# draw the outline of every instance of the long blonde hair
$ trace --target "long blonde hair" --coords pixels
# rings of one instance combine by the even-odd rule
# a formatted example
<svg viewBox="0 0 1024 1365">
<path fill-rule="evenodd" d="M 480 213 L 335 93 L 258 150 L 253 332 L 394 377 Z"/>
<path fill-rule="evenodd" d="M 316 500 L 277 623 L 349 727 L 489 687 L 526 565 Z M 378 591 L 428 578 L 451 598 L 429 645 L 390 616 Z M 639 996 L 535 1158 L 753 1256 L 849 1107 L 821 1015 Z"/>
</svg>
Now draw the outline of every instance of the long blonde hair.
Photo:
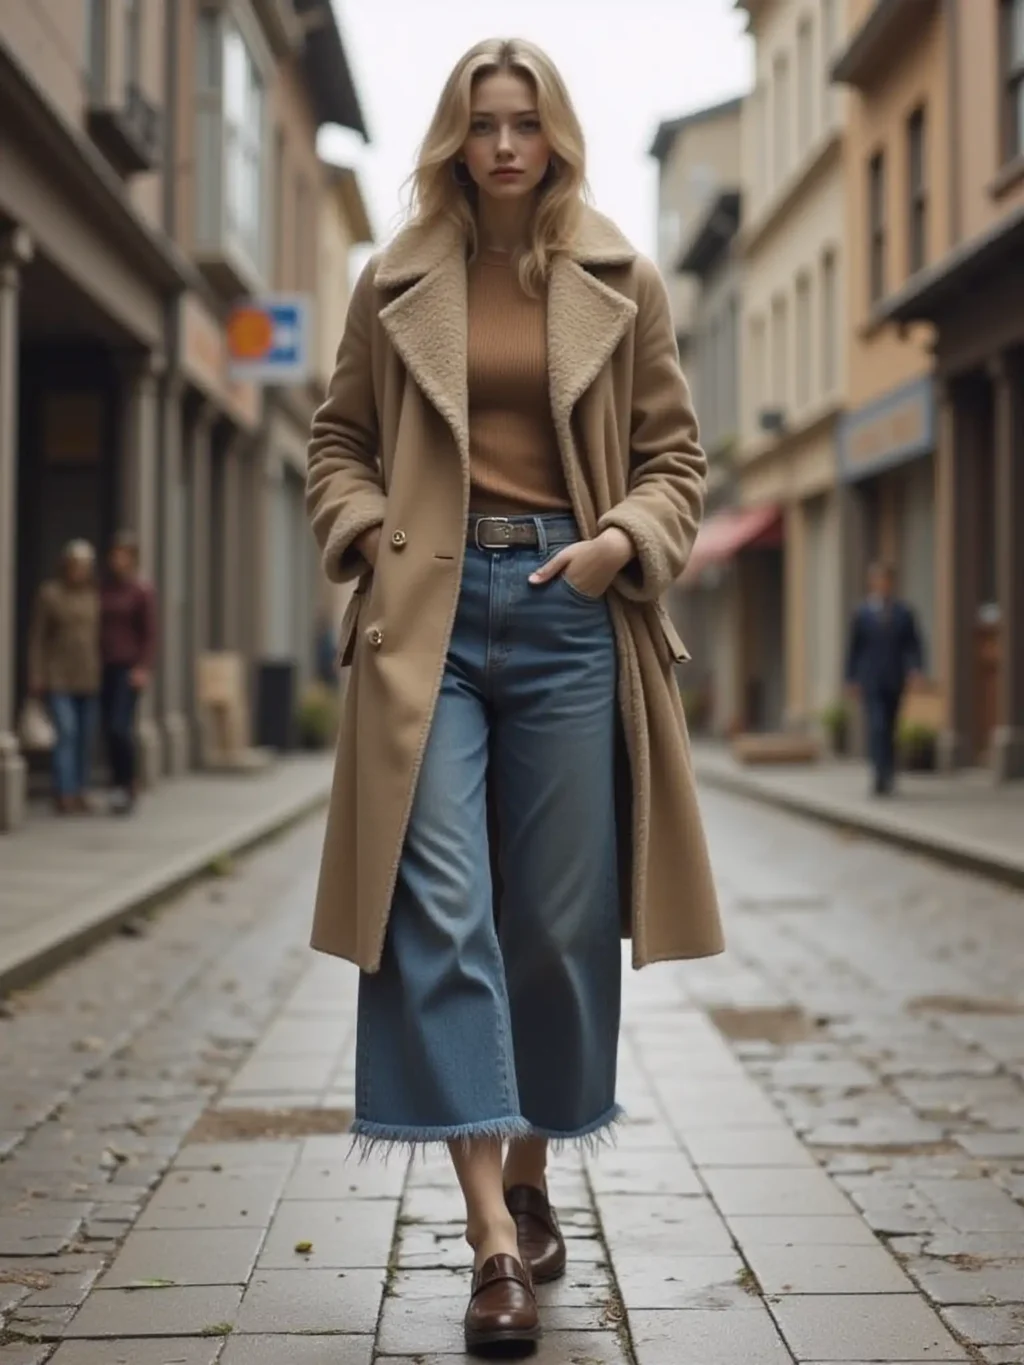
<svg viewBox="0 0 1024 1365">
<path fill-rule="evenodd" d="M 473 88 L 480 78 L 499 72 L 508 72 L 524 78 L 535 92 L 542 129 L 552 148 L 553 168 L 540 187 L 529 246 L 520 263 L 520 278 L 524 288 L 534 296 L 544 289 L 554 257 L 571 249 L 586 194 L 584 134 L 565 84 L 551 59 L 537 46 L 525 40 L 488 39 L 474 46 L 459 60 L 446 82 L 418 156 L 412 178 L 412 224 L 424 228 L 446 219 L 460 226 L 473 253 L 477 249 L 476 186 L 463 186 L 455 177 L 455 162 L 469 134 Z"/>
</svg>

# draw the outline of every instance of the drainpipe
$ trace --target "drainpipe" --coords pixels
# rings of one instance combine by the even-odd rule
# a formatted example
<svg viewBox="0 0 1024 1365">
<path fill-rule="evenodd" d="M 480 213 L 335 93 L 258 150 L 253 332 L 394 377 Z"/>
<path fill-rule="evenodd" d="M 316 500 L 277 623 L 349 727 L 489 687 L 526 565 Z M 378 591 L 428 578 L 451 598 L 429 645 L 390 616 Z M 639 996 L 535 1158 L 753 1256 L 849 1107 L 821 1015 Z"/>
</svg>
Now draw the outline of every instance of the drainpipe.
<svg viewBox="0 0 1024 1365">
<path fill-rule="evenodd" d="M 947 59 L 947 104 L 949 171 L 949 244 L 950 250 L 959 243 L 962 234 L 961 213 L 960 99 L 959 42 L 960 19 L 959 0 L 944 0 L 944 16 Z"/>
</svg>

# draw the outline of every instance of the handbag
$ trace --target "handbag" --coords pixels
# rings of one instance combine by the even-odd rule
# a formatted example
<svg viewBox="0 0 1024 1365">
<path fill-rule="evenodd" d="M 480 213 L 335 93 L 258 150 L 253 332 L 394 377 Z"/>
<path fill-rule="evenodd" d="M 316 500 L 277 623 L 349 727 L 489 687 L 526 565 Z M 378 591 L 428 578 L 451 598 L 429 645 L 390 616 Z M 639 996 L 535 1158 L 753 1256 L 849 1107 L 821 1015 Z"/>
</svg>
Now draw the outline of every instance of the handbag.
<svg viewBox="0 0 1024 1365">
<path fill-rule="evenodd" d="M 57 739 L 56 730 L 44 706 L 38 699 L 30 698 L 23 703 L 18 726 L 18 737 L 21 748 L 26 751 L 48 751 L 53 749 Z"/>
</svg>

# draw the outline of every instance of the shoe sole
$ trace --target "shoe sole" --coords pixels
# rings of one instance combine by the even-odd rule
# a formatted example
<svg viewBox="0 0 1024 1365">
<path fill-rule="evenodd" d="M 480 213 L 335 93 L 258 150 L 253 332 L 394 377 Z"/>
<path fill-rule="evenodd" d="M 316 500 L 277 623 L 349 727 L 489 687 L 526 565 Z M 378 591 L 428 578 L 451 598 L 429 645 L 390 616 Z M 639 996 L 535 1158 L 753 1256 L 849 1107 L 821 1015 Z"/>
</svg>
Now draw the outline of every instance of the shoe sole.
<svg viewBox="0 0 1024 1365">
<path fill-rule="evenodd" d="M 488 1332 L 472 1332 L 467 1329 L 465 1333 L 466 1349 L 469 1353 L 501 1356 L 525 1354 L 538 1343 L 542 1335 L 540 1324 L 530 1329 L 510 1329 Z"/>
<path fill-rule="evenodd" d="M 535 1284 L 546 1284 L 554 1282 L 564 1277 L 567 1268 L 566 1263 L 562 1263 L 561 1265 L 545 1274 L 539 1274 L 531 1270 L 532 1277 Z"/>
</svg>

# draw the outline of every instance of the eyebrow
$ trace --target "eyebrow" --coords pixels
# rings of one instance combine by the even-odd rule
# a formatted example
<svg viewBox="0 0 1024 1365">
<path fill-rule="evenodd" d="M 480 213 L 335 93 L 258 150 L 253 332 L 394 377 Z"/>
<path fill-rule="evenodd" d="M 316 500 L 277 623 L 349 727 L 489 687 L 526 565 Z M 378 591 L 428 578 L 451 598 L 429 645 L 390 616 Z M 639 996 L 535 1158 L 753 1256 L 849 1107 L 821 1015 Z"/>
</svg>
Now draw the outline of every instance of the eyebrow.
<svg viewBox="0 0 1024 1365">
<path fill-rule="evenodd" d="M 471 110 L 472 117 L 494 117 L 494 110 L 475 108 Z M 539 111 L 535 108 L 521 109 L 514 112 L 513 117 L 536 116 Z"/>
</svg>

